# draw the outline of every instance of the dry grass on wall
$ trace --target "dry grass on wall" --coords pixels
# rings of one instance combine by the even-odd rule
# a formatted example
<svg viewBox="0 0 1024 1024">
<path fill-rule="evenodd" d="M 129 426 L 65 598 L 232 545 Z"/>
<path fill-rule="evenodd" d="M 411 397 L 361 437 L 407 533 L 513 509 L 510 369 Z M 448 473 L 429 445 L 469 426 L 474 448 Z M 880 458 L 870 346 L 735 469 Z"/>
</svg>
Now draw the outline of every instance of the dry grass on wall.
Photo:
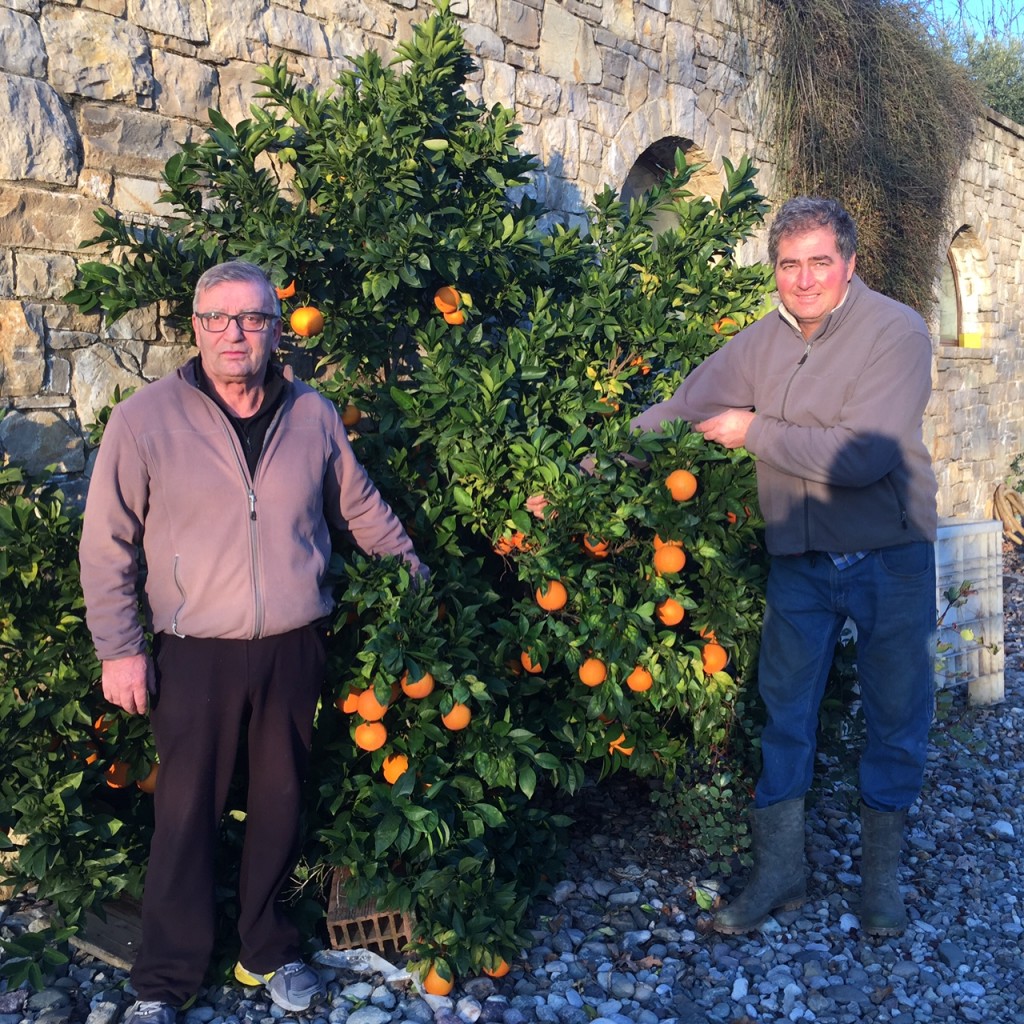
<svg viewBox="0 0 1024 1024">
<path fill-rule="evenodd" d="M 837 197 L 854 214 L 860 233 L 858 270 L 868 284 L 925 312 L 934 302 L 933 287 L 948 243 L 946 218 L 951 191 L 982 109 L 976 91 L 962 68 L 940 52 L 927 33 L 925 12 L 919 4 L 892 0 L 764 0 L 772 16 L 774 64 L 771 121 L 783 195 L 813 194 Z"/>
</svg>

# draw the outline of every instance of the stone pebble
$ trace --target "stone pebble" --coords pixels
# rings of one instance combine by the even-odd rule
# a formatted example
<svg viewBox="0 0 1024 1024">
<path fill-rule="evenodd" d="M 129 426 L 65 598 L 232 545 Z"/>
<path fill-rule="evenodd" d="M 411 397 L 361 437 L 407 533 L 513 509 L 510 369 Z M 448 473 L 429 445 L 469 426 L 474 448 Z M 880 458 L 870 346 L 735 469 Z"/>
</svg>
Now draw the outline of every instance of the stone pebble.
<svg viewBox="0 0 1024 1024">
<path fill-rule="evenodd" d="M 748 1024 L 786 1021 L 825 1024 L 1024 1024 L 1024 892 L 1020 838 L 1024 833 L 1024 561 L 1020 553 L 1008 547 L 1004 562 L 1005 700 L 996 706 L 972 707 L 961 693 L 935 726 L 923 798 L 911 809 L 899 880 L 911 921 L 904 936 L 880 939 L 862 934 L 857 916 L 859 852 L 856 787 L 852 761 L 824 750 L 807 811 L 809 898 L 804 908 L 770 917 L 758 931 L 746 936 L 718 936 L 695 900 L 696 891 L 729 899 L 743 878 L 714 875 L 688 850 L 686 839 L 661 833 L 651 804 L 639 795 L 636 780 L 614 779 L 580 795 L 566 875 L 530 912 L 531 943 L 504 979 L 462 978 L 449 998 L 421 997 L 407 973 L 362 975 L 329 964 L 321 965 L 328 996 L 304 1014 L 287 1014 L 256 992 L 231 985 L 205 990 L 180 1024 Z M 64 976 L 40 993 L 0 988 L 0 1024 L 117 1024 L 133 997 L 125 972 L 77 954 Z M 15 902 L 0 906 L 0 939 L 45 926 L 46 908 Z"/>
</svg>

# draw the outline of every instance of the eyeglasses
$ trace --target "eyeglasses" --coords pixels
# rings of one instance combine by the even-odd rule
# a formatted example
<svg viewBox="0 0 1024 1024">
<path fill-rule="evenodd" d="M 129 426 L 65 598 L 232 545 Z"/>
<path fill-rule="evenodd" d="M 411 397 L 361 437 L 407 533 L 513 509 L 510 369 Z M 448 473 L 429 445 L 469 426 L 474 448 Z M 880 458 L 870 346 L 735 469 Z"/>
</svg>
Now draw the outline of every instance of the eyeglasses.
<svg viewBox="0 0 1024 1024">
<path fill-rule="evenodd" d="M 278 319 L 276 314 L 260 312 L 245 312 L 233 315 L 217 311 L 194 314 L 203 324 L 206 329 L 213 333 L 220 333 L 226 330 L 229 322 L 235 321 L 241 330 L 255 332 L 265 329 L 269 323 Z"/>
</svg>

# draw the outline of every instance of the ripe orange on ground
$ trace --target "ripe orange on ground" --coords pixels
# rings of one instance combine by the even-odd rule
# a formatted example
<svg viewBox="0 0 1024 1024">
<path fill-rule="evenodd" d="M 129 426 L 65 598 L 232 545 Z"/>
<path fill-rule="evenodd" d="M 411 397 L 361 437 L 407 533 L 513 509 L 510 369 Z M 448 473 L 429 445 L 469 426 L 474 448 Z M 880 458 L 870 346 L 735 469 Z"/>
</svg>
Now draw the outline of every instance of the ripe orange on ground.
<svg viewBox="0 0 1024 1024">
<path fill-rule="evenodd" d="M 324 327 L 324 318 L 322 314 L 315 306 L 304 306 L 296 309 L 291 315 L 289 323 L 292 331 L 301 337 L 311 337 L 321 332 Z"/>
<path fill-rule="evenodd" d="M 423 979 L 423 989 L 429 994 L 439 996 L 444 996 L 450 993 L 454 985 L 454 979 L 446 979 L 439 974 L 434 964 Z"/>
<path fill-rule="evenodd" d="M 686 563 L 686 556 L 681 547 L 665 545 L 655 552 L 653 560 L 653 567 L 659 575 L 675 574 L 682 570 Z"/>
<path fill-rule="evenodd" d="M 344 426 L 351 428 L 357 425 L 360 421 L 362 417 L 362 412 L 358 407 L 352 404 L 347 404 L 342 413 L 341 418 Z"/>
<path fill-rule="evenodd" d="M 362 692 L 357 701 L 356 712 L 364 719 L 371 722 L 380 720 L 387 711 L 388 704 L 381 704 L 376 697 L 374 690 L 370 688 Z"/>
<path fill-rule="evenodd" d="M 434 303 L 437 309 L 443 313 L 451 313 L 457 310 L 461 303 L 461 295 L 454 287 L 445 285 L 437 289 L 434 296 Z"/>
<path fill-rule="evenodd" d="M 404 772 L 408 769 L 409 765 L 408 757 L 404 754 L 395 754 L 385 758 L 382 764 L 382 772 L 386 781 L 391 784 L 395 784 Z"/>
<path fill-rule="evenodd" d="M 584 536 L 583 541 L 584 548 L 592 555 L 599 558 L 607 557 L 609 552 L 609 545 L 607 541 L 601 538 L 589 534 Z"/>
<path fill-rule="evenodd" d="M 656 606 L 656 616 L 661 623 L 668 626 L 678 625 L 682 621 L 685 616 L 685 610 L 674 598 L 666 598 Z"/>
<path fill-rule="evenodd" d="M 548 582 L 547 586 L 537 588 L 535 595 L 536 602 L 542 609 L 550 611 L 558 611 L 566 605 L 568 598 L 568 594 L 564 585 L 559 580 L 553 580 Z"/>
<path fill-rule="evenodd" d="M 665 481 L 665 485 L 670 492 L 673 499 L 677 501 L 686 501 L 692 498 L 696 492 L 698 483 L 694 474 L 684 469 L 677 469 L 668 475 Z"/>
<path fill-rule="evenodd" d="M 728 662 L 728 654 L 723 647 L 714 642 L 709 642 L 703 647 L 702 656 L 703 669 L 705 673 L 710 674 L 723 670 L 726 666 Z"/>
<path fill-rule="evenodd" d="M 626 679 L 626 683 L 628 688 L 636 692 L 641 692 L 649 690 L 653 684 L 653 678 L 650 672 L 640 666 L 636 666 Z"/>
<path fill-rule="evenodd" d="M 445 727 L 452 731 L 458 731 L 467 727 L 471 721 L 472 715 L 469 706 L 457 702 L 448 713 L 442 716 L 441 720 Z"/>
<path fill-rule="evenodd" d="M 604 682 L 607 677 L 607 670 L 603 661 L 595 657 L 590 657 L 583 662 L 578 671 L 579 677 L 581 681 L 585 685 L 593 687 L 597 686 Z"/>
<path fill-rule="evenodd" d="M 409 681 L 408 676 L 408 672 L 404 672 L 401 681 L 401 689 L 407 696 L 413 699 L 422 699 L 429 695 L 435 688 L 435 680 L 431 673 L 427 672 L 418 680 L 414 681 Z"/>
<path fill-rule="evenodd" d="M 523 651 L 520 656 L 520 662 L 525 670 L 531 674 L 538 674 L 543 671 L 541 665 L 534 663 L 529 652 Z"/>
<path fill-rule="evenodd" d="M 501 958 L 493 968 L 483 968 L 483 973 L 487 976 L 493 978 L 501 978 L 508 974 L 510 970 L 510 966 L 505 959 Z"/>
<path fill-rule="evenodd" d="M 460 309 L 457 309 L 451 312 L 447 312 L 443 314 L 444 319 L 448 324 L 455 325 L 461 325 L 465 323 L 466 317 L 464 312 Z"/>
<path fill-rule="evenodd" d="M 358 748 L 368 751 L 378 750 L 387 740 L 387 731 L 384 725 L 379 722 L 363 722 L 354 729 L 354 742 Z"/>
<path fill-rule="evenodd" d="M 137 787 L 143 792 L 150 794 L 154 793 L 156 788 L 159 770 L 159 763 L 153 763 L 147 775 L 136 782 Z"/>
<path fill-rule="evenodd" d="M 130 767 L 126 762 L 120 761 L 115 761 L 106 769 L 106 784 L 112 788 L 125 788 L 128 784 L 128 778 Z"/>
<path fill-rule="evenodd" d="M 281 300 L 293 297 L 296 292 L 296 285 L 294 279 L 286 286 L 275 288 L 276 296 Z"/>
</svg>

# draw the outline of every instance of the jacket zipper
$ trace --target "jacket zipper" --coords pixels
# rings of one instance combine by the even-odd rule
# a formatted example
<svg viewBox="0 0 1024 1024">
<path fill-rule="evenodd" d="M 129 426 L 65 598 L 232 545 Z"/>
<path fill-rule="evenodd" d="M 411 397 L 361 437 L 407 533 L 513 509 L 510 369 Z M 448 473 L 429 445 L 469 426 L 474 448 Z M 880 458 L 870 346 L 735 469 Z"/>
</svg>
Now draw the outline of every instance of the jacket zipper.
<svg viewBox="0 0 1024 1024">
<path fill-rule="evenodd" d="M 805 349 L 786 384 L 780 409 L 780 419 L 785 420 L 785 408 L 792 385 L 800 369 L 805 365 L 811 350 L 811 343 L 805 340 Z M 803 511 L 805 543 L 805 547 L 810 544 L 810 528 L 809 505 L 807 494 L 807 482 L 802 480 L 802 487 L 804 492 Z"/>
</svg>

